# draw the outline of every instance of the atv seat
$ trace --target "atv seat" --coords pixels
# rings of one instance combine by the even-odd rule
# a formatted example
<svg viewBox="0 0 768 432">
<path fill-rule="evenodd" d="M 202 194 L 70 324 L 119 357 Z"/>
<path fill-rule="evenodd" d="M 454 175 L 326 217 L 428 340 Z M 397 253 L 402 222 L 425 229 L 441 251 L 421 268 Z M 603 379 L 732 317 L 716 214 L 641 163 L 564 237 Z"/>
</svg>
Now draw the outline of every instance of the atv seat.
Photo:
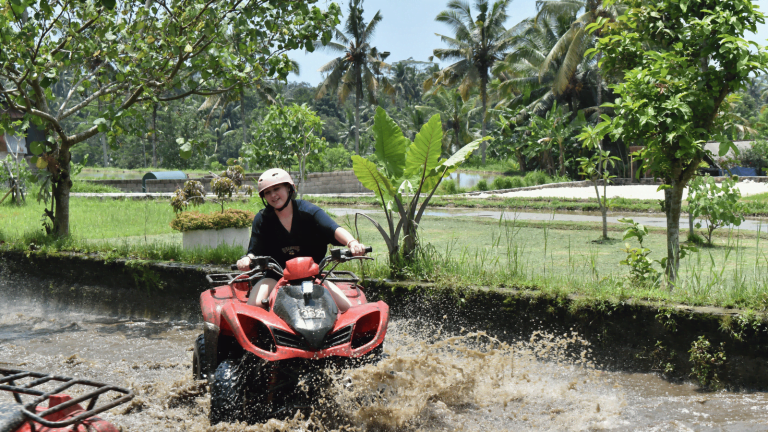
<svg viewBox="0 0 768 432">
<path fill-rule="evenodd" d="M 15 403 L 11 403 L 0 401 L 0 431 L 14 431 L 26 421 L 26 416 L 23 414 L 21 405 Z"/>
</svg>

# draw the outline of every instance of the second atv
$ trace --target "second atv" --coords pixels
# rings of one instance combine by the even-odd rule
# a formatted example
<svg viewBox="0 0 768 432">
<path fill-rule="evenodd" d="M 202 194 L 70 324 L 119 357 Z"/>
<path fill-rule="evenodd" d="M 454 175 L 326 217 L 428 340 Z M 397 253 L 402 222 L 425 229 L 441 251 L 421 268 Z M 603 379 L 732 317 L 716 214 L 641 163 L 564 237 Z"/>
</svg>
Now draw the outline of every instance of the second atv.
<svg viewBox="0 0 768 432">
<path fill-rule="evenodd" d="M 271 257 L 257 257 L 252 260 L 253 269 L 244 273 L 231 273 L 206 276 L 215 287 L 203 293 L 200 299 L 205 331 L 197 338 L 194 349 L 193 370 L 196 379 L 207 379 L 211 385 L 210 424 L 239 421 L 256 422 L 280 415 L 287 415 L 289 410 L 310 405 L 315 391 L 325 383 L 323 369 L 334 364 L 343 367 L 376 360 L 381 356 L 389 319 L 389 307 L 383 302 L 368 303 L 359 283 L 359 278 L 352 271 L 333 271 L 339 263 L 369 257 L 355 257 L 346 249 L 332 249 L 330 255 L 317 264 L 309 257 L 296 258 L 288 261 L 284 270 Z M 269 269 L 282 275 L 265 304 L 266 308 L 246 304 L 252 287 Z M 335 283 L 354 306 L 342 314 L 325 285 L 326 281 Z M 332 262 L 333 267 L 325 272 L 325 267 Z"/>
</svg>

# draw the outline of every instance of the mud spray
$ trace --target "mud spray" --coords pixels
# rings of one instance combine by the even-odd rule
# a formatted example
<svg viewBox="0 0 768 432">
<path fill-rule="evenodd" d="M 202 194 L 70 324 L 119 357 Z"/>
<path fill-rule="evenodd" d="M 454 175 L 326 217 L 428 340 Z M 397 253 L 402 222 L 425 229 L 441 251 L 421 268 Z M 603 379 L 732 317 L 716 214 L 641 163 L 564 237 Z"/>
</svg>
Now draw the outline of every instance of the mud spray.
<svg viewBox="0 0 768 432">
<path fill-rule="evenodd" d="M 762 393 L 698 393 L 693 385 L 668 383 L 651 374 L 604 373 L 591 361 L 590 348 L 577 334 L 555 335 L 536 332 L 529 340 L 509 343 L 470 328 L 446 335 L 440 325 L 401 319 L 391 323 L 385 346 L 386 358 L 378 364 L 351 370 L 328 370 L 332 383 L 311 412 L 298 412 L 257 425 L 221 424 L 211 428 L 208 421 L 209 401 L 206 382 L 191 379 L 191 344 L 199 332 L 199 325 L 185 322 L 159 322 L 118 319 L 66 311 L 43 311 L 39 304 L 6 301 L 0 297 L 0 363 L 4 366 L 93 379 L 133 388 L 137 395 L 131 403 L 117 408 L 102 416 L 126 431 L 412 431 L 605 430 L 766 430 L 768 423 L 768 398 Z"/>
</svg>

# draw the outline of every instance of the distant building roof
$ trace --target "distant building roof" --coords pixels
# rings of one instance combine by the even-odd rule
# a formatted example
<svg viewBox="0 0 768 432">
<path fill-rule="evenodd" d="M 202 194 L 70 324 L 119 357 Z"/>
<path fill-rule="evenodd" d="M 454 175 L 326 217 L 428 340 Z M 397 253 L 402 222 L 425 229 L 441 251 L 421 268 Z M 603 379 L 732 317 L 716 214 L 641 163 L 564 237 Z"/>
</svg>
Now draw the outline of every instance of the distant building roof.
<svg viewBox="0 0 768 432">
<path fill-rule="evenodd" d="M 719 150 L 720 142 L 707 142 L 703 148 L 712 152 L 716 158 L 719 158 Z M 744 151 L 749 149 L 753 147 L 754 140 L 744 140 L 740 141 L 734 141 L 734 143 L 740 151 Z M 732 148 L 723 158 L 733 158 L 734 156 Z"/>
</svg>

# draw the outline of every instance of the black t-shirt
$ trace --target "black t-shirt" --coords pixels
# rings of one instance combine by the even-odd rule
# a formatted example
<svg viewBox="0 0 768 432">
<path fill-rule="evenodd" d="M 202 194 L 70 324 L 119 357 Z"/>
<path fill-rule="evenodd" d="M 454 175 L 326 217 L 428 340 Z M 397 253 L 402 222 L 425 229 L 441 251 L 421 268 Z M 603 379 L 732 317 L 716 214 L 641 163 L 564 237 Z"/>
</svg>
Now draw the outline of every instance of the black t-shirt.
<svg viewBox="0 0 768 432">
<path fill-rule="evenodd" d="M 335 239 L 335 232 L 339 225 L 334 221 L 321 209 L 315 205 L 302 200 L 290 200 L 293 207 L 292 229 L 288 232 L 279 220 L 274 209 L 270 205 L 258 212 L 253 221 L 248 253 L 257 256 L 271 256 L 284 268 L 288 260 L 298 257 L 312 257 L 315 262 L 319 264 L 326 255 L 329 244 L 344 246 Z"/>
</svg>

